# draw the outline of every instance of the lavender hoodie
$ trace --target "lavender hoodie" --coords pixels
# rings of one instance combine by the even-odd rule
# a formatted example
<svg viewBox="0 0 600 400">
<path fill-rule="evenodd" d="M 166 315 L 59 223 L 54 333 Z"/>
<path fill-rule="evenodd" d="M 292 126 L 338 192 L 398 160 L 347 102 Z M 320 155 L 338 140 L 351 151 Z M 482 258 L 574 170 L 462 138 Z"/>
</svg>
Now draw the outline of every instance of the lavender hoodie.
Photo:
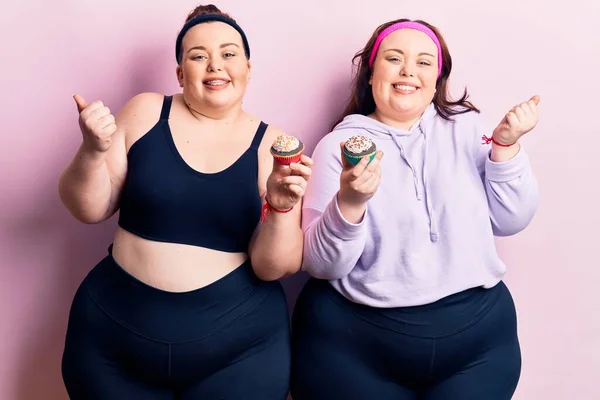
<svg viewBox="0 0 600 400">
<path fill-rule="evenodd" d="M 396 129 L 363 115 L 349 115 L 318 143 L 312 156 L 314 162 L 312 175 L 303 203 L 304 256 L 302 269 L 314 277 L 329 280 L 334 288 L 351 301 L 381 308 L 420 305 L 430 303 L 448 295 L 477 286 L 492 287 L 504 277 L 505 266 L 496 253 L 494 237 L 513 235 L 524 229 L 534 216 L 538 202 L 538 186 L 523 147 L 513 159 L 503 162 L 492 162 L 489 157 L 491 146 L 482 144 L 481 135 L 492 136 L 479 115 L 474 112 L 455 116 L 453 122 L 442 119 L 431 104 L 418 122 L 408 131 Z M 340 213 L 337 202 L 337 195 L 342 167 L 339 143 L 354 135 L 364 135 L 372 139 L 384 155 L 381 161 L 382 178 L 378 190 L 369 202 L 363 220 L 357 224 L 348 223 Z"/>
</svg>

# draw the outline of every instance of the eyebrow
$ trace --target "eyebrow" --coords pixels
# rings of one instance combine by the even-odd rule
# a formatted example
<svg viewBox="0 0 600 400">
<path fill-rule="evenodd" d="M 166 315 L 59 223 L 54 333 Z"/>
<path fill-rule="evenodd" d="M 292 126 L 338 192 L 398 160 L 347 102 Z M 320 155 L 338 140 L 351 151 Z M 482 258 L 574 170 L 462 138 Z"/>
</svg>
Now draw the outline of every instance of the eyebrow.
<svg viewBox="0 0 600 400">
<path fill-rule="evenodd" d="M 224 43 L 220 45 L 220 48 L 224 48 L 230 46 L 235 46 L 239 48 L 240 46 L 235 43 Z M 188 53 L 192 51 L 193 50 L 206 50 L 206 47 L 202 46 L 194 46 L 188 50 Z"/>
<path fill-rule="evenodd" d="M 394 51 L 404 55 L 404 52 L 402 50 L 398 49 L 387 49 L 383 52 L 392 51 Z M 426 52 L 422 52 L 417 55 L 422 56 L 424 56 L 422 55 L 433 57 L 433 58 L 436 57 L 432 54 Z"/>
</svg>

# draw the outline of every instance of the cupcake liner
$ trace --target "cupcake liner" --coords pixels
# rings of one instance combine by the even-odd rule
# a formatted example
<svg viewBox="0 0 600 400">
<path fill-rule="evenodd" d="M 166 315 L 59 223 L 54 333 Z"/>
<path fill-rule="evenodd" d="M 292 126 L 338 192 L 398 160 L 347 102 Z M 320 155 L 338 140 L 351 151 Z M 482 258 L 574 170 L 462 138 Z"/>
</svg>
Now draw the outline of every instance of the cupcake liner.
<svg viewBox="0 0 600 400">
<path fill-rule="evenodd" d="M 372 151 L 374 152 L 364 155 L 359 155 L 359 156 L 348 154 L 344 148 L 343 154 L 350 164 L 354 165 L 358 164 L 363 157 L 369 157 L 369 163 L 375 158 L 377 151 Z"/>
<path fill-rule="evenodd" d="M 299 162 L 303 153 L 303 149 L 298 152 L 298 153 L 290 155 L 282 155 L 274 154 L 272 151 L 271 153 L 276 162 L 281 165 L 288 165 L 292 163 Z"/>
</svg>

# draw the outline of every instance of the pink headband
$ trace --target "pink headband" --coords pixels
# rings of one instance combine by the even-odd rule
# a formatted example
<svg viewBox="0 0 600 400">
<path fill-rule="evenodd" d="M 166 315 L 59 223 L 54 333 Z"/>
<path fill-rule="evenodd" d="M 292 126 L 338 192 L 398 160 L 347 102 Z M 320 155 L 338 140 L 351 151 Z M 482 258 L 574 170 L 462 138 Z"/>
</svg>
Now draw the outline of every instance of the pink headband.
<svg viewBox="0 0 600 400">
<path fill-rule="evenodd" d="M 369 59 L 369 67 L 372 67 L 375 58 L 380 44 L 383 40 L 386 37 L 393 32 L 400 29 L 414 29 L 422 32 L 428 35 L 436 45 L 438 50 L 438 78 L 441 74 L 442 68 L 442 57 L 441 46 L 439 40 L 433 31 L 426 26 L 420 23 L 412 21 L 406 21 L 394 24 L 388 27 L 381 32 L 376 39 L 374 46 Z"/>
</svg>

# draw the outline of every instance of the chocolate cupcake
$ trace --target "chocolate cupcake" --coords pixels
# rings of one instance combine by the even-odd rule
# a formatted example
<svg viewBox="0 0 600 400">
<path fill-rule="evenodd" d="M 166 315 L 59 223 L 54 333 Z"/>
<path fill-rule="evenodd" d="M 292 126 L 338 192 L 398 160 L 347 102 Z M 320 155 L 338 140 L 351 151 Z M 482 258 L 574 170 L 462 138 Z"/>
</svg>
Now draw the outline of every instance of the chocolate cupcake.
<svg viewBox="0 0 600 400">
<path fill-rule="evenodd" d="M 364 136 L 352 136 L 345 142 L 343 150 L 343 154 L 350 164 L 354 165 L 358 164 L 363 157 L 369 157 L 369 162 L 371 162 L 376 155 L 377 151 L 375 143 L 370 139 Z"/>
<path fill-rule="evenodd" d="M 300 140 L 293 136 L 284 134 L 278 136 L 272 145 L 270 151 L 276 162 L 282 165 L 288 165 L 293 162 L 299 162 L 304 150 L 304 144 Z"/>
</svg>

